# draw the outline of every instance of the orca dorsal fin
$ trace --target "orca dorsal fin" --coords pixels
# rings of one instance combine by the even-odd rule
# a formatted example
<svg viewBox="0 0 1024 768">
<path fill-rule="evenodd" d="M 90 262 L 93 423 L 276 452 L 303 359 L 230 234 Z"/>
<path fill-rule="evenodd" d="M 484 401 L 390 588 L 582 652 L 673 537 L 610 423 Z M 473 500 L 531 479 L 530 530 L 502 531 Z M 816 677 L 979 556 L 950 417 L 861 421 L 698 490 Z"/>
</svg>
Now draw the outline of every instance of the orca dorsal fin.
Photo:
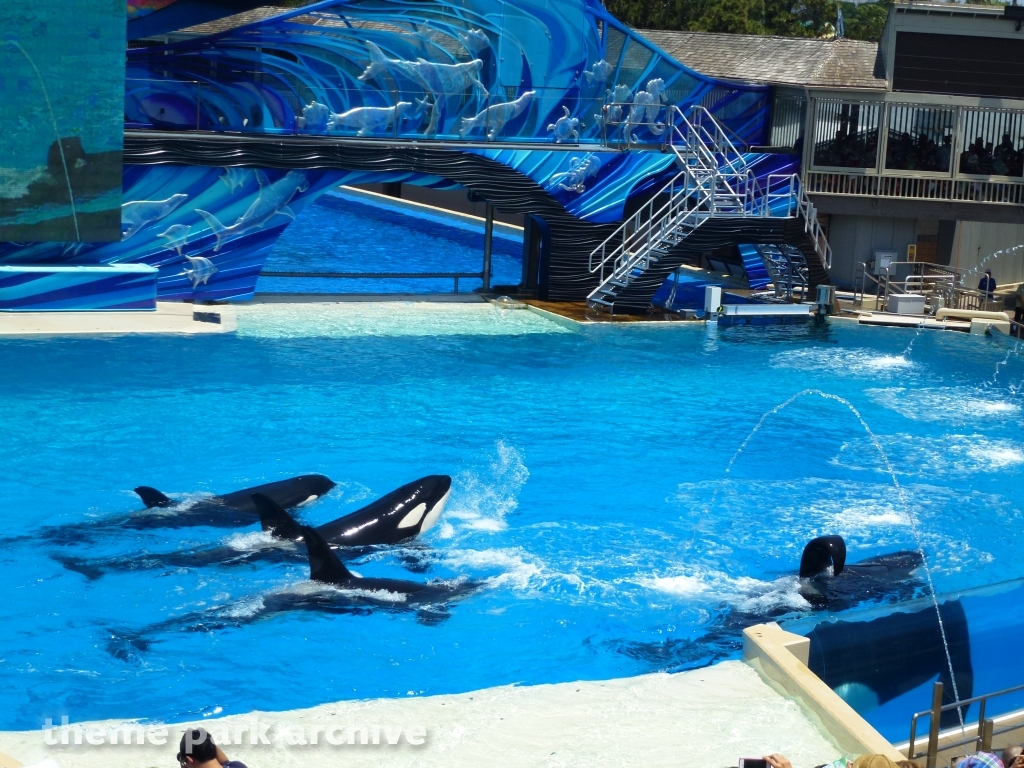
<svg viewBox="0 0 1024 768">
<path fill-rule="evenodd" d="M 259 514 L 262 530 L 271 532 L 275 538 L 295 540 L 300 536 L 300 525 L 285 509 L 267 495 L 260 493 L 253 493 L 252 500 Z"/>
<path fill-rule="evenodd" d="M 799 574 L 799 578 L 812 578 L 822 573 L 827 567 L 832 566 L 834 576 L 839 575 L 845 567 L 846 555 L 846 547 L 844 539 L 836 534 L 814 538 L 806 545 L 802 555 Z"/>
<path fill-rule="evenodd" d="M 340 561 L 335 553 L 319 533 L 307 526 L 300 526 L 299 531 L 307 547 L 310 567 L 310 579 L 319 582 L 338 585 L 346 584 L 355 578 Z"/>
<path fill-rule="evenodd" d="M 147 508 L 160 507 L 168 507 L 173 506 L 174 502 L 161 492 L 151 487 L 143 486 L 139 486 L 133 490 L 141 499 Z"/>
</svg>

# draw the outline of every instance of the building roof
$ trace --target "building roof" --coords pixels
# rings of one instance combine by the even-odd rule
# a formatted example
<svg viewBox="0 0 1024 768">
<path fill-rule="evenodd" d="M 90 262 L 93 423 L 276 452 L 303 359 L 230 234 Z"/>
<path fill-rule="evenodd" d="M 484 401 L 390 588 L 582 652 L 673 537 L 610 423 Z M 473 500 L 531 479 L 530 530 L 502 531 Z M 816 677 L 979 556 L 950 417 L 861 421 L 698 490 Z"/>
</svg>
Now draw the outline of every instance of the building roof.
<svg viewBox="0 0 1024 768">
<path fill-rule="evenodd" d="M 636 30 L 642 35 L 684 65 L 705 75 L 735 81 L 816 87 L 886 90 L 886 79 L 875 75 L 878 47 L 876 43 L 843 39 L 791 38 L 787 37 L 658 30 Z"/>
</svg>

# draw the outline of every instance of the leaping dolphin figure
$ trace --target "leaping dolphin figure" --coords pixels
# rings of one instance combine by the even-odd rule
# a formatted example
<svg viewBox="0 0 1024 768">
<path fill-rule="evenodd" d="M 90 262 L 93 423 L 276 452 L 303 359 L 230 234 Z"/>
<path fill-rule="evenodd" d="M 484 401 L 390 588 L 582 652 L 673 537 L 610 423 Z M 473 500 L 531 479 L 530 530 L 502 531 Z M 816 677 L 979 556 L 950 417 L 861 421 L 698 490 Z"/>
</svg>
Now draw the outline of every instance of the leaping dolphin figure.
<svg viewBox="0 0 1024 768">
<path fill-rule="evenodd" d="M 272 183 L 263 171 L 258 169 L 254 172 L 260 188 L 257 197 L 248 209 L 230 226 L 223 225 L 216 216 L 197 207 L 196 211 L 210 227 L 216 238 L 214 252 L 218 252 L 227 240 L 238 238 L 252 231 L 261 230 L 278 214 L 291 219 L 295 219 L 295 214 L 288 205 L 295 195 L 308 189 L 309 183 L 303 171 L 293 170 L 287 172 L 284 177 Z"/>
<path fill-rule="evenodd" d="M 336 484 L 324 475 L 313 474 L 294 477 L 226 494 L 203 498 L 191 503 L 178 503 L 156 489 L 146 486 L 138 486 L 135 490 L 146 506 L 146 510 L 77 523 L 44 527 L 39 533 L 7 540 L 12 541 L 41 536 L 51 542 L 61 544 L 79 543 L 92 534 L 111 529 L 132 529 L 136 530 L 204 526 L 226 528 L 250 525 L 258 521 L 259 513 L 252 499 L 253 493 L 262 493 L 284 508 L 291 508 L 314 501 L 331 490 Z"/>
<path fill-rule="evenodd" d="M 336 553 L 318 532 L 310 527 L 302 526 L 299 531 L 300 538 L 305 542 L 310 571 L 310 581 L 282 590 L 259 595 L 259 610 L 238 611 L 236 603 L 195 612 L 154 624 L 140 631 L 124 633 L 112 632 L 107 647 L 108 652 L 126 661 L 150 647 L 153 636 L 166 630 L 210 631 L 232 627 L 239 627 L 276 614 L 297 610 L 336 614 L 366 614 L 376 610 L 397 611 L 415 610 L 423 623 L 435 623 L 448 617 L 447 604 L 478 589 L 478 583 L 465 580 L 422 582 L 385 578 L 361 577 L 348 570 L 341 562 Z M 251 597 L 244 601 L 248 606 L 253 603 Z"/>
<path fill-rule="evenodd" d="M 350 559 L 364 555 L 369 547 L 395 544 L 408 541 L 430 529 L 440 516 L 450 496 L 451 478 L 446 475 L 430 475 L 408 483 L 354 512 L 314 529 L 333 547 L 337 547 L 341 558 Z M 258 490 L 251 496 L 262 527 L 269 539 L 252 548 L 241 549 L 226 544 L 158 554 L 140 553 L 104 559 L 89 559 L 59 555 L 53 558 L 68 568 L 94 581 L 110 571 L 130 571 L 164 567 L 198 567 L 212 565 L 239 565 L 258 561 L 303 562 L 308 558 L 301 545 L 301 526 L 276 499 Z M 412 569 L 418 568 L 418 560 L 412 558 L 407 560 Z"/>
</svg>

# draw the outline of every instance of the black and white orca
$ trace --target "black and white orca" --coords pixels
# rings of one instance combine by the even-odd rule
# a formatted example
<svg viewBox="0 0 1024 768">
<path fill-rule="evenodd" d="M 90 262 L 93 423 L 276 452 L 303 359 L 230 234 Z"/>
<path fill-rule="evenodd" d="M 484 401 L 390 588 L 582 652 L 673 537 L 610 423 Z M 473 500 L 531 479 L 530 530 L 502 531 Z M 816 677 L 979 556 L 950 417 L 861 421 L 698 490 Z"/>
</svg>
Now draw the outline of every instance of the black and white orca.
<svg viewBox="0 0 1024 768">
<path fill-rule="evenodd" d="M 351 559 L 366 554 L 368 547 L 392 545 L 411 540 L 433 527 L 443 511 L 451 493 L 451 477 L 446 475 L 430 475 L 403 485 L 356 511 L 315 528 L 332 547 L 338 547 L 340 558 Z M 92 559 L 62 555 L 53 558 L 70 570 L 80 573 L 93 580 L 110 571 L 131 571 L 167 567 L 199 567 L 213 565 L 239 565 L 260 561 L 285 562 L 305 562 L 307 556 L 301 543 L 300 524 L 274 497 L 255 491 L 250 498 L 264 531 L 270 533 L 276 541 L 245 549 L 222 544 L 166 553 L 140 553 L 102 559 Z M 420 562 L 412 556 L 407 565 L 415 570 Z"/>
<path fill-rule="evenodd" d="M 860 713 L 864 713 L 936 679 L 943 683 L 943 704 L 955 702 L 954 689 L 962 701 L 973 696 L 973 669 L 967 620 L 963 605 L 957 600 L 941 603 L 938 608 L 929 600 L 916 602 L 913 610 L 898 610 L 886 616 L 866 621 L 830 620 L 817 625 L 807 636 L 811 640 L 808 667 Z M 947 728 L 959 724 L 959 716 L 955 708 L 942 713 L 940 727 Z M 922 697 L 922 709 L 930 696 L 930 692 Z"/>
<path fill-rule="evenodd" d="M 147 650 L 158 635 L 169 630 L 184 631 L 213 631 L 246 625 L 276 614 L 299 610 L 333 614 L 365 614 L 377 611 L 400 612 L 415 611 L 423 623 L 433 624 L 448 618 L 447 606 L 453 600 L 467 595 L 479 589 L 479 584 L 468 580 L 421 582 L 386 578 L 360 577 L 341 564 L 336 552 L 316 530 L 300 525 L 299 536 L 306 546 L 310 580 L 289 588 L 259 595 L 259 610 L 239 611 L 236 603 L 184 614 L 133 632 L 110 631 L 107 651 L 119 659 L 130 660 L 139 652 Z M 253 602 L 250 595 L 244 602 L 249 606 Z"/>
<path fill-rule="evenodd" d="M 861 603 L 872 601 L 896 602 L 920 595 L 924 585 L 916 573 L 924 563 L 921 552 L 914 550 L 904 550 L 864 559 L 852 564 L 846 564 L 847 550 L 844 539 L 836 534 L 814 538 L 804 547 L 799 570 L 800 592 L 814 610 L 842 611 Z"/>
<path fill-rule="evenodd" d="M 252 499 L 254 493 L 264 494 L 285 508 L 294 508 L 312 502 L 327 494 L 336 484 L 324 475 L 313 474 L 294 477 L 221 495 L 206 497 L 190 502 L 176 502 L 154 488 L 143 486 L 134 489 L 146 506 L 145 510 L 77 523 L 45 527 L 38 534 L 7 540 L 14 541 L 41 536 L 48 541 L 60 544 L 78 543 L 89 538 L 92 534 L 111 529 L 130 529 L 137 530 L 204 526 L 226 528 L 247 526 L 259 521 L 259 514 Z"/>
<path fill-rule="evenodd" d="M 335 547 L 353 547 L 396 544 L 424 533 L 436 524 L 449 498 L 451 490 L 451 477 L 444 475 L 430 475 L 406 484 L 357 511 L 331 522 L 316 527 L 317 533 Z M 301 537 L 300 524 L 275 500 L 263 493 L 254 493 L 253 502 L 258 511 L 263 530 L 271 532 L 277 538 L 297 540 Z"/>
</svg>

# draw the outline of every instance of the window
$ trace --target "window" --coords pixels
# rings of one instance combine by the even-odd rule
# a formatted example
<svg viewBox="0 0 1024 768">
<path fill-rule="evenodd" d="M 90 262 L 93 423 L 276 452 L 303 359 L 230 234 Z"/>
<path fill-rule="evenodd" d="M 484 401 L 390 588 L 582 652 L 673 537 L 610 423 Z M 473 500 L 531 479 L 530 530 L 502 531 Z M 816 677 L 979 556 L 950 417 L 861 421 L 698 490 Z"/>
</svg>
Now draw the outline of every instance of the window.
<svg viewBox="0 0 1024 768">
<path fill-rule="evenodd" d="M 889 105 L 887 142 L 885 166 L 886 170 L 904 170 L 949 173 L 953 148 L 953 130 L 955 119 L 955 110 L 932 107 L 903 105 Z"/>
<path fill-rule="evenodd" d="M 958 163 L 959 172 L 965 174 L 1010 176 L 1021 177 L 1024 152 L 1024 113 L 1006 110 L 965 110 L 963 114 L 963 146 Z"/>
<path fill-rule="evenodd" d="M 879 118 L 882 104 L 878 102 L 848 102 L 830 99 L 817 101 L 815 119 L 815 141 L 813 164 L 819 166 L 869 169 L 876 167 Z"/>
</svg>

